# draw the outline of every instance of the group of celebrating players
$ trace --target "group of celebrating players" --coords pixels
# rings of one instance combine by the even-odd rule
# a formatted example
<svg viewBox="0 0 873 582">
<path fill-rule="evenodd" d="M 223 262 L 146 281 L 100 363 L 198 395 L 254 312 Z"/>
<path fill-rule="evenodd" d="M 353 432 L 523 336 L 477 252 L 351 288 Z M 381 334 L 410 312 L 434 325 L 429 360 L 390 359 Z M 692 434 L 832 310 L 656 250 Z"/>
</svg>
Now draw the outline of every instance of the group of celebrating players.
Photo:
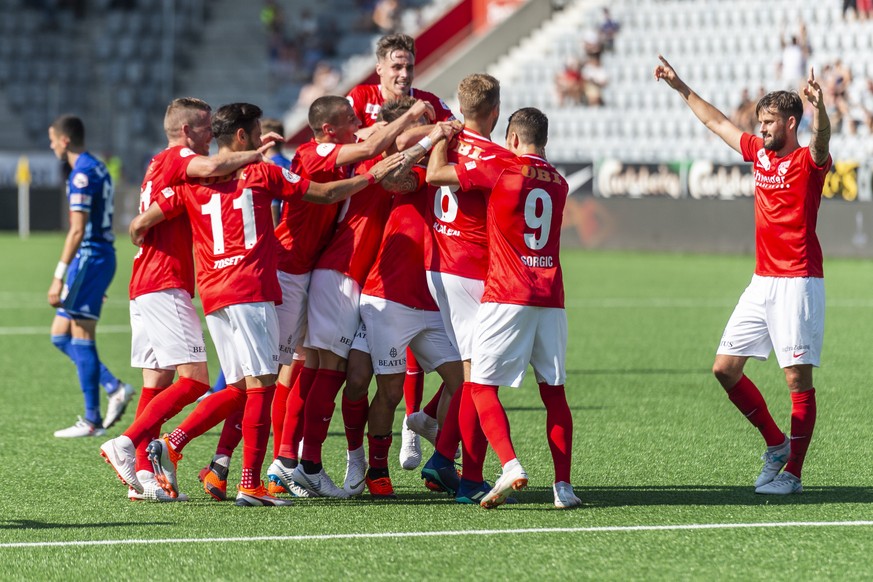
<svg viewBox="0 0 873 582">
<path fill-rule="evenodd" d="M 152 159 L 142 183 L 140 213 L 129 226 L 132 240 L 141 247 L 134 260 L 130 288 L 132 365 L 143 369 L 143 385 L 133 423 L 121 435 L 102 444 L 101 453 L 127 486 L 130 499 L 173 501 L 188 499 L 178 488 L 177 465 L 188 442 L 224 421 L 214 459 L 200 474 L 206 493 L 225 501 L 230 457 L 242 440 L 242 470 L 236 496 L 236 505 L 288 505 L 286 496 L 347 498 L 367 491 L 375 498 L 396 498 L 388 468 L 395 408 L 406 398 L 400 464 L 412 470 L 422 463 L 420 436 L 435 446 L 421 473 L 429 490 L 449 492 L 458 502 L 497 507 L 529 482 L 512 446 L 507 416 L 497 396 L 497 386 L 519 386 L 532 363 L 547 412 L 547 433 L 555 467 L 554 504 L 563 509 L 581 504 L 571 485 L 572 418 L 564 391 L 567 326 L 558 245 L 568 184 L 544 158 L 549 121 L 538 109 L 524 108 L 510 115 L 505 148 L 490 141 L 500 110 L 499 81 L 486 74 L 470 74 L 458 86 L 462 125 L 439 97 L 412 88 L 415 52 L 413 38 L 397 33 L 381 38 L 377 47 L 378 85 L 357 86 L 347 95 L 316 99 L 308 114 L 314 138 L 297 149 L 292 161 L 264 157 L 283 137 L 260 127 L 261 109 L 245 102 L 226 105 L 215 111 L 198 98 L 175 99 L 163 120 L 169 146 Z M 322 448 L 342 386 L 342 412 L 347 440 L 347 470 L 342 487 L 335 485 L 322 466 Z M 209 391 L 205 343 L 199 317 L 192 304 L 195 282 L 228 388 L 201 398 Z M 485 481 L 482 470 L 489 442 L 504 468 L 493 486 Z M 421 411 L 423 372 L 438 372 L 443 385 Z M 200 398 L 199 405 L 173 429 L 160 437 L 163 424 Z M 261 479 L 272 428 L 274 459 Z M 281 218 L 274 230 L 271 204 L 281 200 Z M 370 401 L 367 388 L 375 375 L 377 389 Z M 209 156 L 210 140 L 217 141 L 218 154 Z M 454 463 L 460 450 L 462 472 Z"/>
</svg>

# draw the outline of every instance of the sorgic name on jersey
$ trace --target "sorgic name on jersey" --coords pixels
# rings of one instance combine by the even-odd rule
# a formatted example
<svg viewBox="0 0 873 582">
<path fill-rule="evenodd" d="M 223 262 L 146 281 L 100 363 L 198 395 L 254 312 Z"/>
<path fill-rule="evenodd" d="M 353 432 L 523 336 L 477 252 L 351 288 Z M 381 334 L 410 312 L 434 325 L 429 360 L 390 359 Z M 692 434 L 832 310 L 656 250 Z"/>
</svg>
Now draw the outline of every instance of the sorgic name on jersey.
<svg viewBox="0 0 873 582">
<path fill-rule="evenodd" d="M 540 256 L 530 255 L 524 256 L 524 255 L 520 257 L 522 264 L 528 267 L 541 267 L 550 268 L 554 266 L 554 261 L 552 256 Z"/>
<path fill-rule="evenodd" d="M 214 264 L 214 269 L 221 269 L 238 264 L 243 258 L 243 255 L 239 255 L 237 256 L 219 259 L 216 260 Z"/>
</svg>

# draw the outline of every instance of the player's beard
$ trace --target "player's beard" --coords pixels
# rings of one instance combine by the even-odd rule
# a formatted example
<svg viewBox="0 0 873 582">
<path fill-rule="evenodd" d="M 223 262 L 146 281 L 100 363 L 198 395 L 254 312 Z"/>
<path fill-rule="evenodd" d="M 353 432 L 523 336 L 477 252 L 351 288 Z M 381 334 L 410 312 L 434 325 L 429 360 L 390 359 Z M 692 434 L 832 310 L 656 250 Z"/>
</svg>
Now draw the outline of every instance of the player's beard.
<svg viewBox="0 0 873 582">
<path fill-rule="evenodd" d="M 786 140 L 784 135 L 769 134 L 768 136 L 763 137 L 763 142 L 764 148 L 770 151 L 780 151 L 785 145 Z"/>
</svg>

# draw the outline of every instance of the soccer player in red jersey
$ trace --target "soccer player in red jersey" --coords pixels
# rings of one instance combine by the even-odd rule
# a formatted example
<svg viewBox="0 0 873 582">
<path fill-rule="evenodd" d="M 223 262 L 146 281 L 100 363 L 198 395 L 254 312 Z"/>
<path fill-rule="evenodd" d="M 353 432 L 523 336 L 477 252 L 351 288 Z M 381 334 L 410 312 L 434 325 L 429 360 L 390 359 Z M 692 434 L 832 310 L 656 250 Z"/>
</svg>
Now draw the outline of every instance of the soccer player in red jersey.
<svg viewBox="0 0 873 582">
<path fill-rule="evenodd" d="M 450 168 L 444 168 L 442 181 L 428 174 L 428 182 L 437 188 L 427 216 L 432 232 L 432 243 L 425 253 L 425 266 L 430 290 L 439 308 L 449 337 L 458 348 L 464 365 L 465 386 L 454 394 L 435 444 L 435 451 L 421 472 L 425 479 L 455 493 L 456 501 L 471 503 L 487 493 L 492 487 L 483 481 L 482 471 L 487 445 L 482 434 L 468 388 L 475 322 L 483 291 L 489 256 L 486 235 L 486 192 L 473 190 L 459 194 L 456 173 Z M 462 80 L 458 90 L 461 111 L 464 117 L 464 128 L 449 145 L 448 163 L 454 165 L 514 157 L 512 153 L 491 141 L 491 132 L 495 126 L 500 113 L 500 86 L 496 78 L 483 74 L 472 74 Z M 436 428 L 437 419 L 428 417 L 424 411 L 409 415 L 406 423 L 420 434 Z M 458 444 L 463 439 L 463 475 L 459 483 L 453 459 Z M 463 410 L 466 421 L 459 424 L 458 414 Z M 462 427 L 466 434 L 466 439 L 461 438 Z"/>
<path fill-rule="evenodd" d="M 194 271 L 190 222 L 184 216 L 160 223 L 147 233 L 134 260 L 129 290 L 132 336 L 132 366 L 142 368 L 143 386 L 134 421 L 122 435 L 103 444 L 100 452 L 128 485 L 130 499 L 176 500 L 165 495 L 157 485 L 145 452 L 147 444 L 159 435 L 163 421 L 174 416 L 209 388 L 205 345 L 200 321 L 191 299 L 194 292 Z M 140 198 L 140 212 L 144 212 L 167 189 L 174 190 L 189 180 L 224 175 L 246 164 L 261 160 L 260 151 L 225 152 L 209 157 L 209 145 L 212 139 L 210 106 L 202 100 L 188 97 L 175 99 L 168 106 L 163 120 L 168 147 L 151 160 L 142 183 Z M 172 382 L 178 372 L 178 381 Z"/>
<path fill-rule="evenodd" d="M 131 232 L 134 237 L 165 216 L 172 217 L 186 211 L 191 223 L 198 267 L 197 281 L 207 320 L 229 387 L 207 398 L 170 434 L 149 444 L 148 451 L 159 483 L 170 496 L 177 495 L 176 467 L 183 448 L 188 442 L 226 418 L 231 411 L 244 407 L 242 422 L 243 442 L 242 476 L 237 497 L 237 505 L 284 505 L 290 502 L 270 496 L 261 482 L 260 473 L 269 435 L 270 408 L 278 364 L 278 321 L 274 304 L 282 299 L 276 272 L 277 250 L 270 209 L 272 199 L 278 197 L 292 204 L 299 204 L 304 200 L 327 204 L 339 202 L 385 174 L 400 161 L 396 156 L 374 166 L 368 174 L 328 185 L 314 183 L 276 165 L 263 163 L 249 165 L 230 175 L 184 186 L 178 194 L 164 191 L 155 205 L 131 224 Z M 212 128 L 221 151 L 249 151 L 261 145 L 260 109 L 250 104 L 236 103 L 221 107 L 213 117 Z"/>
<path fill-rule="evenodd" d="M 816 235 L 816 224 L 824 180 L 832 164 L 829 152 L 830 126 L 822 91 L 811 68 L 804 94 L 813 108 L 810 145 L 800 146 L 797 133 L 803 111 L 803 101 L 796 92 L 776 91 L 763 96 L 755 108 L 760 125 L 760 137 L 740 131 L 725 115 L 692 91 L 663 57 L 653 75 L 676 90 L 699 120 L 754 166 L 755 185 L 756 268 L 751 282 L 743 293 L 725 328 L 712 370 L 731 401 L 760 432 L 768 447 L 762 457 L 765 464 L 755 484 L 755 493 L 784 495 L 802 492 L 801 471 L 817 419 L 813 368 L 819 366 L 823 337 L 825 298 L 821 247 Z M 774 349 L 778 363 L 783 369 L 792 401 L 790 436 L 786 436 L 775 423 L 758 388 L 743 372 L 749 357 L 765 361 Z"/>
<path fill-rule="evenodd" d="M 379 84 L 359 85 L 351 90 L 347 97 L 364 128 L 357 133 L 358 137 L 365 138 L 381 124 L 379 114 L 385 101 L 407 96 L 425 100 L 433 106 L 436 122 L 455 120 L 454 115 L 442 99 L 431 93 L 413 88 L 415 68 L 415 40 L 406 34 L 390 34 L 380 38 L 376 47 L 376 72 L 379 77 Z M 411 351 L 407 350 L 407 375 L 404 387 L 407 416 L 419 410 L 422 397 L 424 374 Z M 400 463 L 403 468 L 409 470 L 417 468 L 422 460 L 419 435 L 409 429 L 405 416 L 402 428 L 402 442 L 400 450 Z M 409 132 L 403 136 L 410 144 L 427 135 L 429 128 L 423 127 L 416 131 Z M 441 389 L 427 408 L 433 408 L 440 401 Z"/>
<path fill-rule="evenodd" d="M 319 369 L 318 351 L 306 350 L 306 363 L 295 382 L 291 382 L 291 356 L 303 341 L 306 328 L 307 304 L 311 274 L 321 253 L 333 235 L 339 210 L 339 205 L 298 204 L 286 206 L 276 234 L 283 248 L 279 261 L 279 279 L 283 289 L 283 304 L 278 309 L 281 333 L 279 389 L 276 397 L 285 399 L 285 409 L 278 408 L 274 417 L 274 439 L 280 442 L 275 462 L 268 468 L 271 483 L 276 484 L 289 475 L 298 464 L 298 445 L 303 432 L 303 410 Z M 355 133 L 361 124 L 347 100 L 338 96 L 324 96 L 312 103 L 309 113 L 309 122 L 314 134 L 313 139 L 299 147 L 292 162 L 292 170 L 313 181 L 325 182 L 346 178 L 353 174 L 353 164 L 373 158 L 389 147 L 401 132 L 422 116 L 433 117 L 432 106 L 419 100 L 402 116 L 373 133 L 366 141 L 355 143 Z M 318 496 L 344 497 L 347 493 L 335 486 L 320 464 L 320 443 L 313 443 L 310 453 L 314 458 L 308 468 L 312 471 L 306 479 L 298 470 L 298 484 L 311 494 Z M 323 373 L 324 394 L 319 387 L 315 392 L 317 401 L 309 415 L 315 422 L 322 423 L 322 417 L 315 418 L 317 410 L 325 410 L 336 395 L 334 391 L 340 375 Z"/>
<path fill-rule="evenodd" d="M 573 422 L 564 391 L 567 330 L 562 274 L 559 259 L 561 223 L 568 190 L 567 181 L 545 160 L 545 148 L 548 136 L 548 118 L 537 109 L 525 107 L 509 117 L 506 140 L 507 148 L 518 158 L 506 159 L 471 160 L 464 164 L 447 166 L 445 141 L 438 143 L 431 155 L 427 174 L 437 177 L 447 169 L 455 172 L 461 192 L 476 190 L 484 192 L 487 204 L 486 231 L 490 257 L 480 307 L 477 312 L 469 389 L 485 435 L 499 457 L 504 470 L 491 490 L 475 500 L 488 509 L 505 503 L 509 491 L 526 487 L 529 478 L 517 459 L 510 437 L 508 418 L 497 396 L 498 385 L 520 387 L 529 362 L 533 367 L 547 414 L 547 434 L 555 470 L 554 494 L 556 507 L 571 507 L 580 503 L 570 484 Z"/>
</svg>

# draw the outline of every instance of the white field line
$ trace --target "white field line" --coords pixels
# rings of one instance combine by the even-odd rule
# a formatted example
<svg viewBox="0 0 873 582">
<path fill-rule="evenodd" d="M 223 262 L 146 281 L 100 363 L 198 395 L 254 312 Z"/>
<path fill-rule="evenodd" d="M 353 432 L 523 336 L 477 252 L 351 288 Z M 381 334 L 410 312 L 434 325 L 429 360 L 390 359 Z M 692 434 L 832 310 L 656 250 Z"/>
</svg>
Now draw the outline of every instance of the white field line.
<svg viewBox="0 0 873 582">
<path fill-rule="evenodd" d="M 631 298 L 569 299 L 566 303 L 567 308 L 619 309 L 632 308 L 734 308 L 739 295 L 734 299 L 676 298 L 655 298 L 651 297 Z M 836 299 L 827 301 L 827 308 L 873 308 L 873 298 L 869 299 Z"/>
<path fill-rule="evenodd" d="M 43 326 L 15 327 L 0 327 L 0 336 L 38 335 L 44 335 L 48 337 L 50 334 L 50 321 Z M 130 325 L 107 325 L 98 325 L 98 332 L 100 335 L 107 334 L 130 333 Z"/>
<path fill-rule="evenodd" d="M 873 521 L 839 521 L 835 522 L 793 522 L 694 524 L 587 527 L 569 528 L 537 528 L 513 530 L 488 530 L 364 533 L 282 536 L 234 537 L 214 538 L 179 538 L 145 539 L 95 540 L 48 542 L 22 542 L 0 543 L 0 548 L 78 547 L 87 546 L 140 545 L 191 543 L 243 543 L 273 541 L 283 542 L 294 541 L 314 541 L 360 539 L 385 539 L 473 536 L 536 534 L 671 531 L 770 528 L 850 527 L 873 526 Z"/>
</svg>

